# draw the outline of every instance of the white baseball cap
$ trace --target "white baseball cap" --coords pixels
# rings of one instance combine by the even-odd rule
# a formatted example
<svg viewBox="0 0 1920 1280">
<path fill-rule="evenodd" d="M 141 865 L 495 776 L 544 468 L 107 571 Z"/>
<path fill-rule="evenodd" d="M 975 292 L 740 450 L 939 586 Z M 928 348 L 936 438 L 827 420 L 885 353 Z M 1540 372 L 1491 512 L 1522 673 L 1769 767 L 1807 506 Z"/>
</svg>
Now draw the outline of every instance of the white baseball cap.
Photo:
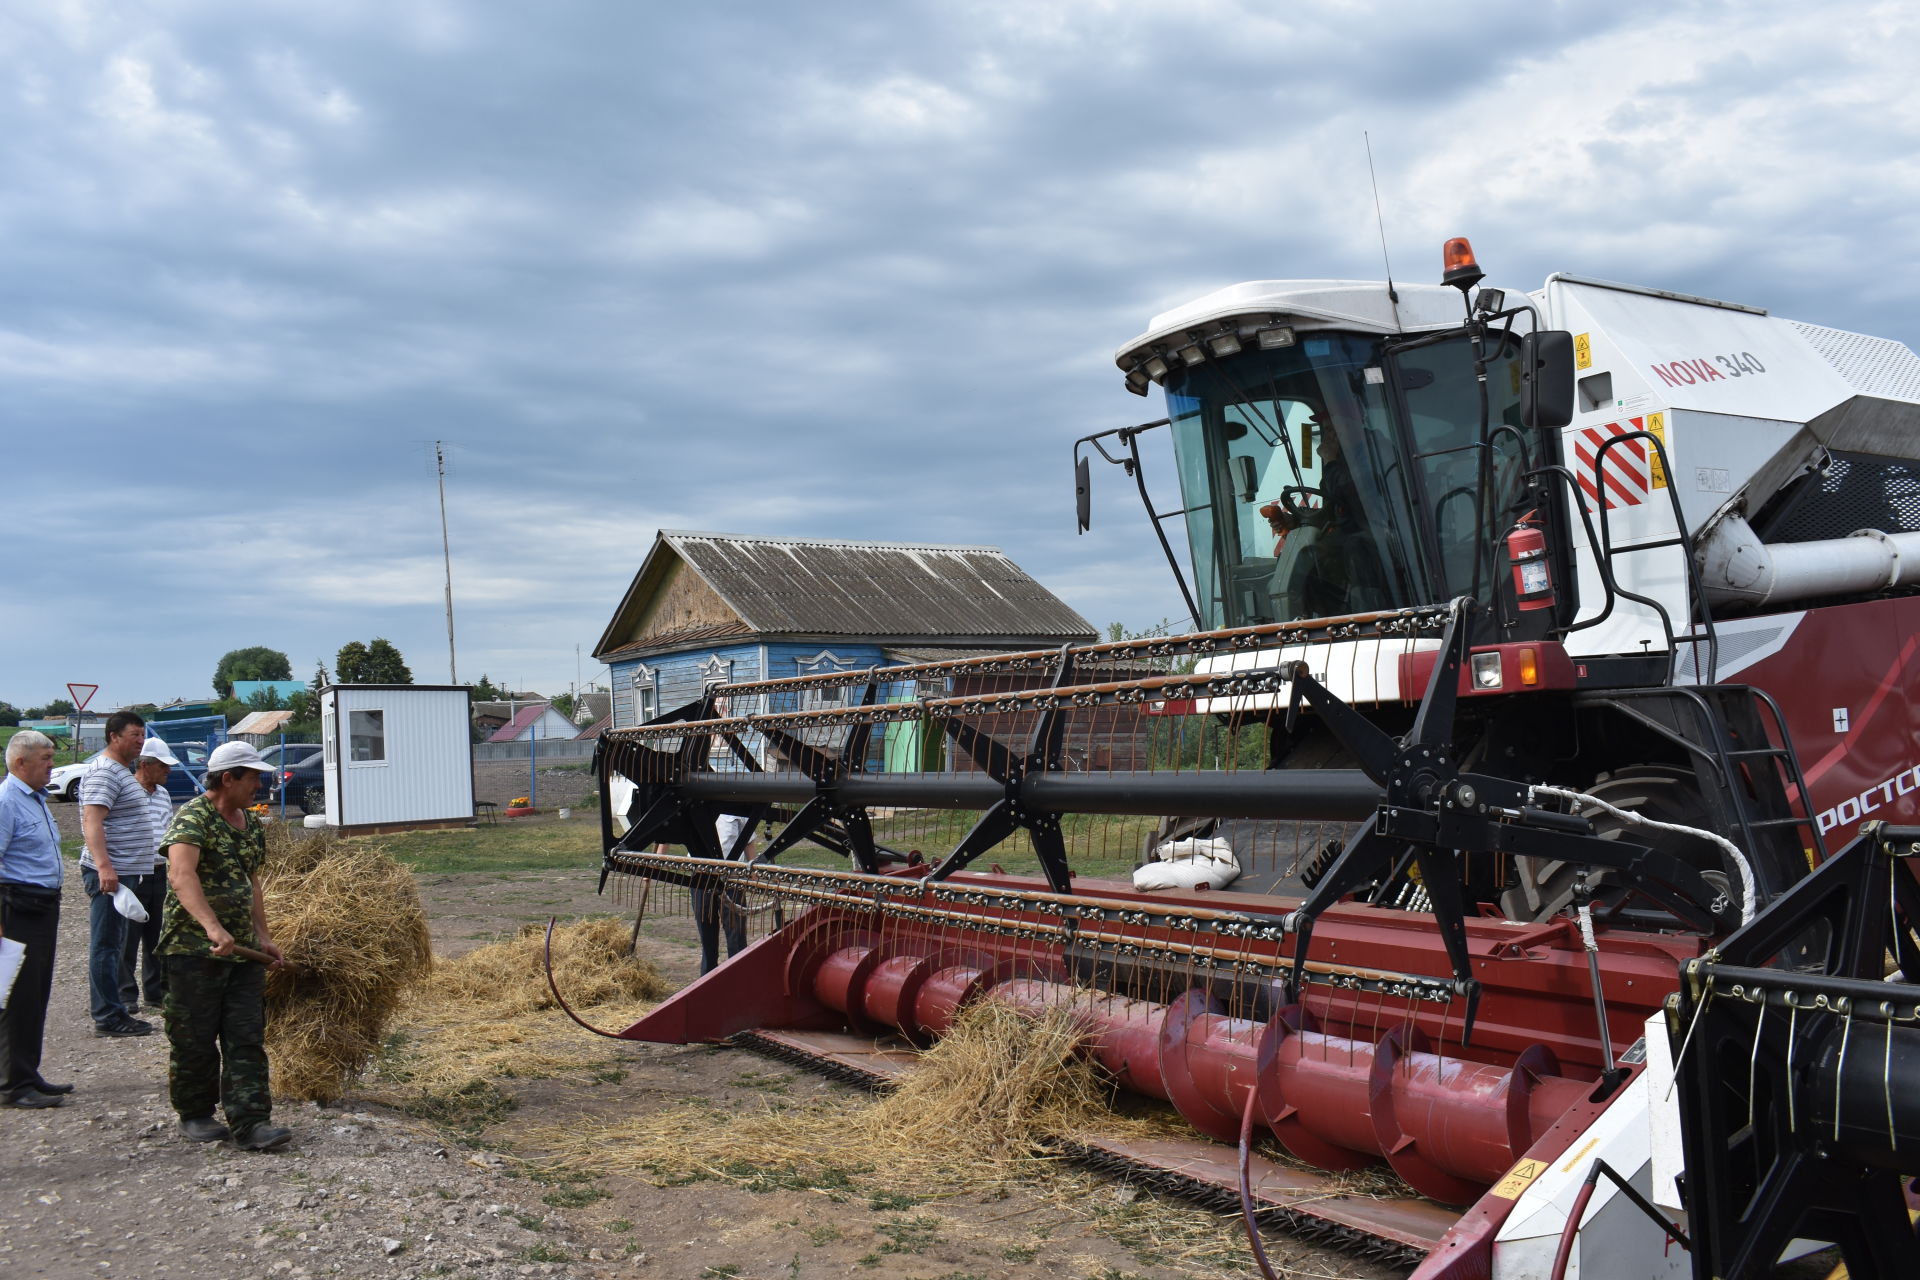
<svg viewBox="0 0 1920 1280">
<path fill-rule="evenodd" d="M 145 741 L 139 754 L 141 758 L 160 760 L 171 767 L 180 765 L 180 761 L 172 752 L 169 744 L 157 737 L 149 737 Z"/>
<path fill-rule="evenodd" d="M 214 748 L 206 763 L 206 772 L 210 774 L 236 768 L 241 768 L 263 772 L 270 772 L 273 766 L 263 759 L 254 747 L 244 742 L 228 741 Z"/>
</svg>

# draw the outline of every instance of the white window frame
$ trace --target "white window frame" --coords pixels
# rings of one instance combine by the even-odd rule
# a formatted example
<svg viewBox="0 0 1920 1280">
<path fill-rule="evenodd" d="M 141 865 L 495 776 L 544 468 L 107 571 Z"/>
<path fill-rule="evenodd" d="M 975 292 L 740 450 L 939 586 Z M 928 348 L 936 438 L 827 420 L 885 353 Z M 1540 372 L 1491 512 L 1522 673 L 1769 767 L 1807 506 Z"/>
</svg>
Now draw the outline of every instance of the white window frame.
<svg viewBox="0 0 1920 1280">
<path fill-rule="evenodd" d="M 716 685 L 731 683 L 734 664 L 735 660 L 715 654 L 700 663 L 699 668 L 701 675 L 703 692 L 710 690 Z"/>
<path fill-rule="evenodd" d="M 638 663 L 614 675 L 614 703 L 616 710 L 623 680 L 627 696 L 627 714 L 625 719 L 615 716 L 613 723 L 614 728 L 630 728 L 646 723 L 659 714 L 658 670 L 643 663 Z"/>
<path fill-rule="evenodd" d="M 802 676 L 813 675 L 840 674 L 861 669 L 861 663 L 856 658 L 843 658 L 829 650 L 823 650 L 810 658 L 795 657 L 796 673 Z M 806 691 L 801 697 L 800 704 L 802 710 L 842 706 L 846 704 L 849 685 L 836 688 Z"/>
<path fill-rule="evenodd" d="M 386 767 L 390 762 L 388 747 L 389 734 L 385 719 L 385 707 L 369 708 L 352 708 L 347 711 L 347 766 L 354 768 Z M 379 730 L 378 741 L 381 756 L 374 759 L 354 759 L 354 717 L 363 715 L 379 716 Z"/>
</svg>

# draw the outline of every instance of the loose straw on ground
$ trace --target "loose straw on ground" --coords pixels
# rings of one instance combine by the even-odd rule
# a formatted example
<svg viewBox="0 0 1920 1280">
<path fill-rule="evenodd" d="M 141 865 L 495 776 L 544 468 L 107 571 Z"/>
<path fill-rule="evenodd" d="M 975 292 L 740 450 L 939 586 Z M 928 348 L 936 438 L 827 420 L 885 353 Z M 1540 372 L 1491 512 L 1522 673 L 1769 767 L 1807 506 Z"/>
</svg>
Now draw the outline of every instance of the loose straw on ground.
<svg viewBox="0 0 1920 1280">
<path fill-rule="evenodd" d="M 401 1027 L 407 1044 L 382 1067 L 383 1078 L 421 1094 L 447 1096 L 489 1079 L 549 1076 L 606 1061 L 606 1044 L 583 1033 L 558 1013 L 547 985 L 543 960 L 544 925 L 527 925 L 511 938 L 438 963 L 430 979 L 416 987 L 407 1000 Z M 553 933 L 554 980 L 576 1009 L 599 1011 L 607 1022 L 634 1017 L 672 989 L 647 959 L 629 954 L 629 926 L 617 919 L 604 916 L 563 925 Z M 407 1097 L 392 1099 L 408 1106 Z"/>
</svg>

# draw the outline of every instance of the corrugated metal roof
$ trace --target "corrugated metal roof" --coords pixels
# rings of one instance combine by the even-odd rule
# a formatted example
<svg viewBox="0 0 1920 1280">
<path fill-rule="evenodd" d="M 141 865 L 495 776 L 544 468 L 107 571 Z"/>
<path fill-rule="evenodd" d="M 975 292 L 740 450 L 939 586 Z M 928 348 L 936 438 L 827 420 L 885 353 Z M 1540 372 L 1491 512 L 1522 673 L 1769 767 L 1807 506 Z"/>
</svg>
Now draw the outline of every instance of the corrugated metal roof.
<svg viewBox="0 0 1920 1280">
<path fill-rule="evenodd" d="M 755 631 L 763 634 L 840 635 L 882 638 L 1079 640 L 1095 635 L 1090 624 L 994 547 L 840 541 L 666 531 L 660 535 Z"/>
<path fill-rule="evenodd" d="M 294 713 L 289 710 L 273 710 L 251 712 L 229 730 L 231 736 L 271 734 L 279 732 L 293 717 Z"/>
<path fill-rule="evenodd" d="M 511 721 L 490 735 L 488 742 L 506 742 L 515 740 L 539 719 L 548 710 L 549 704 L 542 702 L 520 708 Z"/>
</svg>

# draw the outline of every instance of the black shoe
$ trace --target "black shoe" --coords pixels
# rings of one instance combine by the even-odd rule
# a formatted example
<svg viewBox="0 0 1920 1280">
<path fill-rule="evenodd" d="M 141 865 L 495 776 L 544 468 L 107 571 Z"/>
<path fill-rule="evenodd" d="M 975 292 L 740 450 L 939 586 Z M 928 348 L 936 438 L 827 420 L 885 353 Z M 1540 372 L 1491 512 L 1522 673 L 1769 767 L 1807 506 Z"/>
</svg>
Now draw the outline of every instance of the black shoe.
<svg viewBox="0 0 1920 1280">
<path fill-rule="evenodd" d="M 61 1096 L 73 1094 L 75 1086 L 70 1083 L 50 1083 L 42 1080 L 31 1087 L 43 1094 Z"/>
<path fill-rule="evenodd" d="M 211 1117 L 182 1118 L 179 1123 L 180 1130 L 185 1137 L 195 1142 L 211 1142 L 223 1140 L 230 1135 L 227 1127 Z"/>
<path fill-rule="evenodd" d="M 64 1100 L 60 1097 L 30 1087 L 17 1092 L 6 1101 L 9 1106 L 28 1109 L 41 1109 L 59 1107 Z"/>
<path fill-rule="evenodd" d="M 277 1149 L 287 1144 L 292 1135 L 290 1130 L 284 1127 L 267 1124 L 257 1124 L 235 1140 L 235 1145 L 240 1149 L 250 1151 L 268 1151 Z"/>
<path fill-rule="evenodd" d="M 152 1024 L 126 1016 L 105 1024 L 96 1024 L 94 1031 L 96 1037 L 124 1038 L 150 1035 L 153 1030 Z"/>
</svg>

